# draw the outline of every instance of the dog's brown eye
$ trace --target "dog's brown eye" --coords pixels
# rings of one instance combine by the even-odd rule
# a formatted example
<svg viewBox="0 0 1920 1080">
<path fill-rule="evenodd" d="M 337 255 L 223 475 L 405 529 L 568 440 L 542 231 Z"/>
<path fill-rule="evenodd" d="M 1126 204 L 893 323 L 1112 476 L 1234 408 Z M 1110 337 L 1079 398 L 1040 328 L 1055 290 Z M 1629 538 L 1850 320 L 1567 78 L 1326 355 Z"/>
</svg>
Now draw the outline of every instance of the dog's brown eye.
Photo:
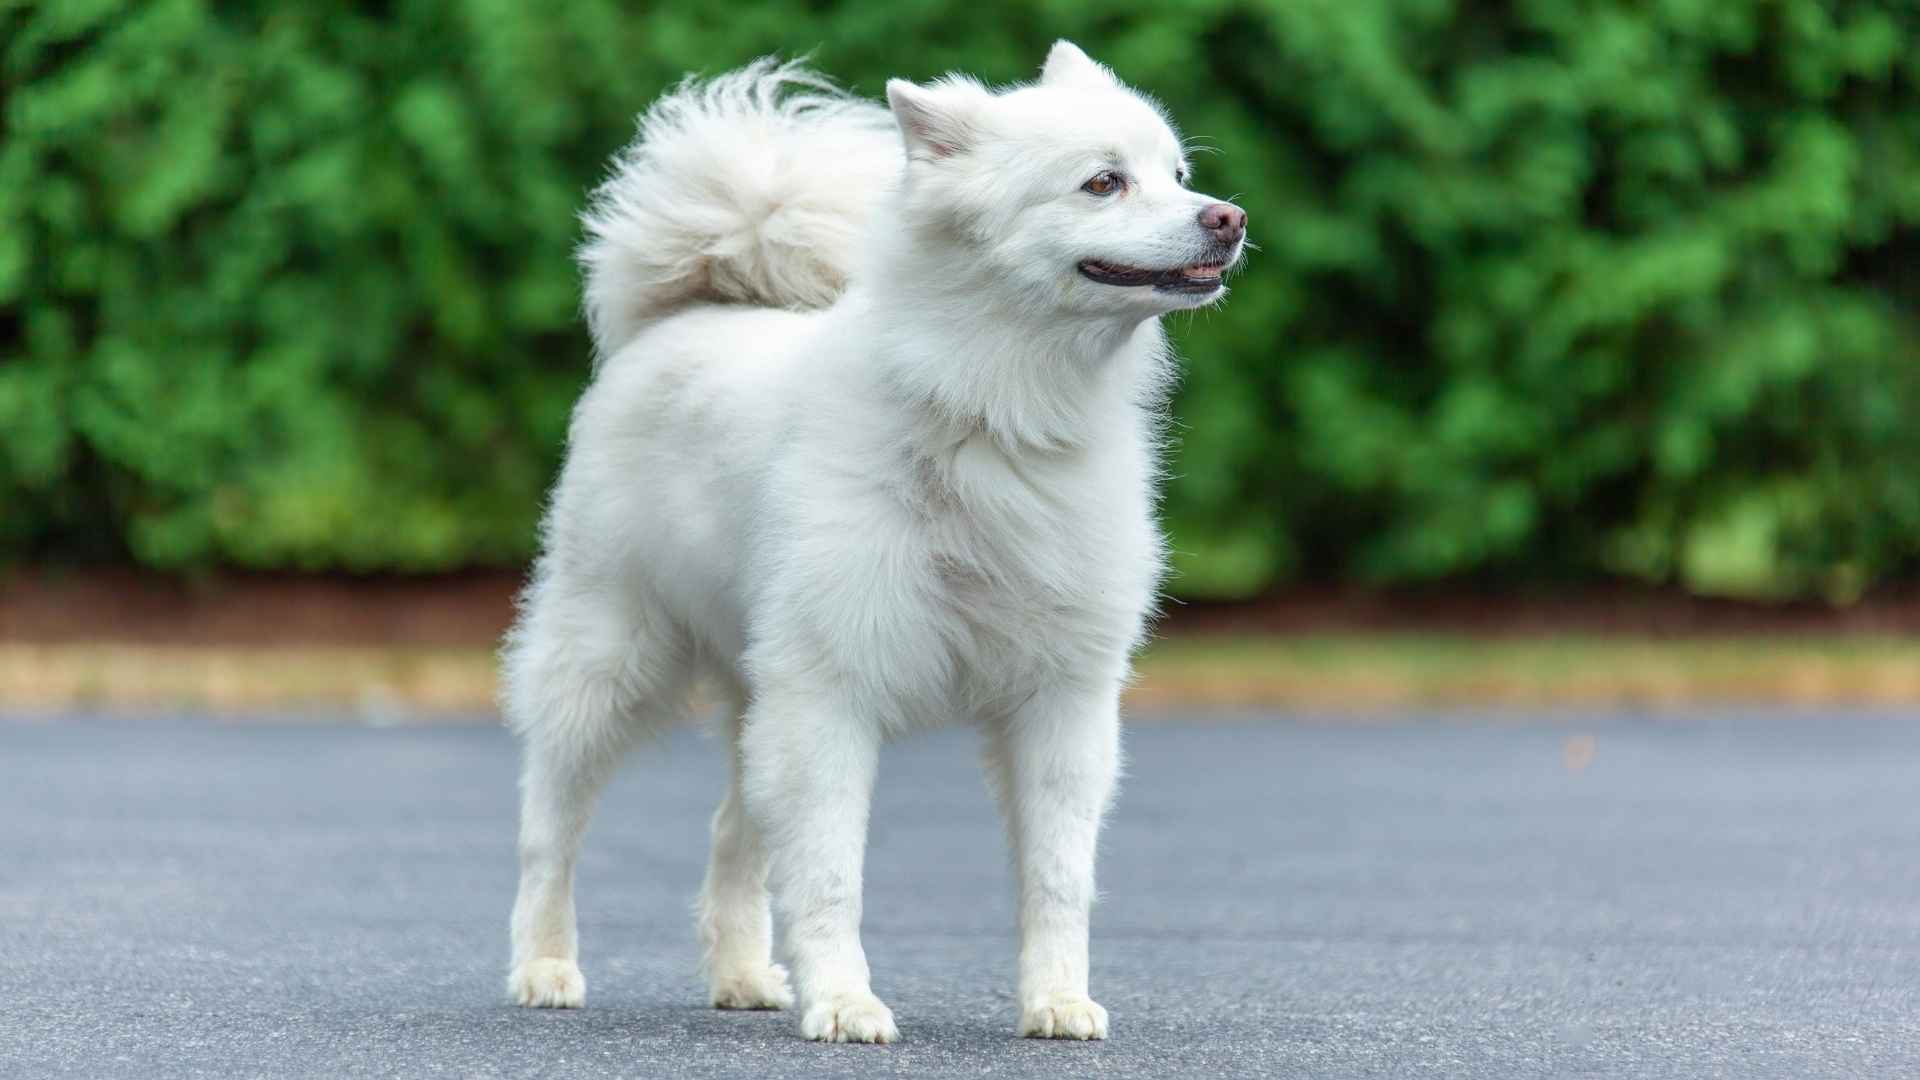
<svg viewBox="0 0 1920 1080">
<path fill-rule="evenodd" d="M 1082 190 L 1092 194 L 1104 196 L 1118 191 L 1123 185 L 1122 178 L 1110 171 L 1103 171 L 1090 179 L 1082 186 Z"/>
</svg>

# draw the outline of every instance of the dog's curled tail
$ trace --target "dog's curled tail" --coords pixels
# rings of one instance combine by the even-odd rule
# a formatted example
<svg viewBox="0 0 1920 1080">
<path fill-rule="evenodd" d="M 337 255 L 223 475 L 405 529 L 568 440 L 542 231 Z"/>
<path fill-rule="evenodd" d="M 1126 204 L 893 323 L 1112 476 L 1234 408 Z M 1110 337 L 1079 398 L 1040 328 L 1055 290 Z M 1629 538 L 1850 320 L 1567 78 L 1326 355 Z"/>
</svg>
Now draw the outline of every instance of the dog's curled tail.
<svg viewBox="0 0 1920 1080">
<path fill-rule="evenodd" d="M 869 214 L 882 192 L 896 181 L 904 151 L 887 109 L 849 96 L 798 63 L 763 59 L 737 71 L 705 81 L 689 79 L 656 102 L 639 120 L 637 137 L 615 160 L 611 175 L 594 193 L 583 216 L 586 238 L 577 254 L 583 270 L 585 310 L 600 360 L 613 355 L 650 323 L 691 302 L 729 302 L 788 308 L 827 307 L 842 292 L 857 260 Z"/>
</svg>

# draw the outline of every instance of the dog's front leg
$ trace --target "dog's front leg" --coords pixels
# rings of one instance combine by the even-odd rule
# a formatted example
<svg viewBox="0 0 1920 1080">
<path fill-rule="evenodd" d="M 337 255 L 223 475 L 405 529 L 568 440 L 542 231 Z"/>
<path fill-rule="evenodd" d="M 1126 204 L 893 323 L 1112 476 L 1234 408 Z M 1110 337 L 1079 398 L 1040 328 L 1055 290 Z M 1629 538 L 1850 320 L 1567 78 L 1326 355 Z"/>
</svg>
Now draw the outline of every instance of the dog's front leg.
<svg viewBox="0 0 1920 1080">
<path fill-rule="evenodd" d="M 811 1039 L 838 1042 L 893 1042 L 898 1036 L 891 1011 L 871 992 L 869 969 L 859 937 L 862 908 L 862 874 L 871 795 L 881 738 L 879 728 L 848 708 L 777 695 L 755 703 L 743 735 L 742 756 L 745 802 L 767 845 L 770 886 L 784 946 L 800 1000 L 802 1034 Z"/>
<path fill-rule="evenodd" d="M 1110 802 L 1119 766 L 1118 682 L 1097 690 L 1043 690 L 1008 718 L 989 726 L 987 752 L 990 778 L 1005 816 L 1016 859 L 1021 945 L 1019 963 L 1020 1034 L 1033 1037 L 1105 1039 L 1109 1030 L 1106 1011 L 1089 997 L 1089 918 L 1094 895 L 1095 850 L 1100 822 Z"/>
</svg>

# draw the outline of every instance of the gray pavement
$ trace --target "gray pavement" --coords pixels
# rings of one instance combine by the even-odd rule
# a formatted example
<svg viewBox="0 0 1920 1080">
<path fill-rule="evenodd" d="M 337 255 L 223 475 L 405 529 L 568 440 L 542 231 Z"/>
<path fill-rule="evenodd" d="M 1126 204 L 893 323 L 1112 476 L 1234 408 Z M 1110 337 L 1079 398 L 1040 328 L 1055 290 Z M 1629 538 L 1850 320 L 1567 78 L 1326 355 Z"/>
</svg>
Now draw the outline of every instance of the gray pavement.
<svg viewBox="0 0 1920 1080">
<path fill-rule="evenodd" d="M 292 721 L 234 726 L 184 720 L 0 722 L 0 1077 L 719 1077 L 723 1076 L 1920 1077 L 1920 716 L 1763 714 L 1672 717 L 1401 717 L 1366 723 L 1243 717 L 1144 723 L 1129 732 L 1130 776 L 1107 836 L 1095 937 L 1095 995 L 1112 1011 L 1114 1039 L 1099 1045 L 1013 1039 L 1011 886 L 968 732 L 924 736 L 888 750 L 876 809 L 865 922 L 877 989 L 897 1011 L 904 1042 L 890 1047 L 816 1046 L 797 1039 L 787 1015 L 714 1013 L 701 1005 L 688 905 L 701 875 L 705 821 L 722 775 L 717 746 L 690 734 L 636 755 L 596 820 L 579 880 L 589 1007 L 579 1012 L 518 1011 L 502 1002 L 505 925 L 513 888 L 513 746 L 490 726 L 373 729 Z"/>
</svg>

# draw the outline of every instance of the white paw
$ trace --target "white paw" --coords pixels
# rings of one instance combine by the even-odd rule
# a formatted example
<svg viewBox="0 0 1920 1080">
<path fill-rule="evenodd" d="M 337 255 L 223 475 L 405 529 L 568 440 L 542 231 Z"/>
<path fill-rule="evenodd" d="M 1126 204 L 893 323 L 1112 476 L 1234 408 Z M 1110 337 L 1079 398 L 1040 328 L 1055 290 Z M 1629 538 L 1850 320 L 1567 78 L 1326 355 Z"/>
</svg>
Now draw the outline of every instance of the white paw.
<svg viewBox="0 0 1920 1080">
<path fill-rule="evenodd" d="M 1060 994 L 1025 1009 L 1020 1022 L 1020 1034 L 1026 1037 L 1087 1040 L 1108 1038 L 1108 1018 L 1105 1008 L 1081 995 Z"/>
<path fill-rule="evenodd" d="M 543 958 L 530 961 L 514 969 L 507 980 L 510 1000 L 521 1006 L 547 1008 L 578 1008 L 584 1004 L 585 986 L 584 977 L 574 962 L 556 958 Z"/>
<path fill-rule="evenodd" d="M 794 1000 L 785 968 L 778 964 L 753 966 L 738 965 L 724 971 L 715 971 L 710 976 L 710 1002 L 716 1009 L 777 1010 L 791 1007 Z"/>
<path fill-rule="evenodd" d="M 833 995 L 824 1001 L 811 1005 L 806 1011 L 801 1024 L 802 1036 L 818 1041 L 836 1042 L 891 1043 L 899 1038 L 890 1009 L 871 993 L 856 992 Z"/>
</svg>

